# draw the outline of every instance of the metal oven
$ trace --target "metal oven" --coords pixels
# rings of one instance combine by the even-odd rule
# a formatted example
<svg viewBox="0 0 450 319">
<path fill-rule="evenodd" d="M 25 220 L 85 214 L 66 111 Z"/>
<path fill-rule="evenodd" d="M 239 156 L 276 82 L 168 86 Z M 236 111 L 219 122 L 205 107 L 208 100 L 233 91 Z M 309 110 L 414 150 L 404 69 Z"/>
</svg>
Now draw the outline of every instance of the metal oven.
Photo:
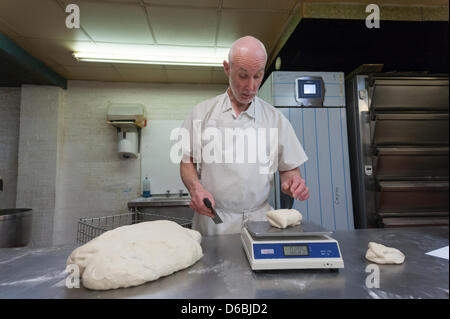
<svg viewBox="0 0 450 319">
<path fill-rule="evenodd" d="M 404 76 L 392 74 L 374 74 L 372 75 L 356 75 L 346 80 L 347 116 L 355 224 L 356 228 L 438 225 L 448 225 L 449 198 L 448 194 L 449 114 L 449 105 L 448 76 Z"/>
</svg>

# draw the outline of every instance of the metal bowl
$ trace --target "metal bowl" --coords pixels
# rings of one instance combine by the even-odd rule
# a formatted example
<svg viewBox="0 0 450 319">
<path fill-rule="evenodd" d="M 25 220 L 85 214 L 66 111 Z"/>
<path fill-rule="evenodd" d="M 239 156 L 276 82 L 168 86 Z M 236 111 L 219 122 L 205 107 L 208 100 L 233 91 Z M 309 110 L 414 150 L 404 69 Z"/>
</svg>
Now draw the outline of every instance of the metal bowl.
<svg viewBox="0 0 450 319">
<path fill-rule="evenodd" d="M 32 209 L 26 208 L 20 209 L 0 209 L 0 248 L 19 247 L 26 246 L 29 242 L 31 235 Z"/>
</svg>

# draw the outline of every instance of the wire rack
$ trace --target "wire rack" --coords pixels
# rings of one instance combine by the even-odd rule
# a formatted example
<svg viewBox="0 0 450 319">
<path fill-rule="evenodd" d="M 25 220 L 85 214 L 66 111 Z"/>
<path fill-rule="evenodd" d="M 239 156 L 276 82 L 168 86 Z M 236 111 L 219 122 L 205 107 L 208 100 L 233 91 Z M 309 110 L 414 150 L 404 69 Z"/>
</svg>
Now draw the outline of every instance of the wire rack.
<svg viewBox="0 0 450 319">
<path fill-rule="evenodd" d="M 142 222 L 160 220 L 168 220 L 176 222 L 182 226 L 190 229 L 192 225 L 192 220 L 169 216 L 154 214 L 156 213 L 145 213 L 137 211 L 129 213 L 92 218 L 80 218 L 78 222 L 77 239 L 77 243 L 84 244 L 105 232 L 122 226 L 136 224 Z"/>
</svg>

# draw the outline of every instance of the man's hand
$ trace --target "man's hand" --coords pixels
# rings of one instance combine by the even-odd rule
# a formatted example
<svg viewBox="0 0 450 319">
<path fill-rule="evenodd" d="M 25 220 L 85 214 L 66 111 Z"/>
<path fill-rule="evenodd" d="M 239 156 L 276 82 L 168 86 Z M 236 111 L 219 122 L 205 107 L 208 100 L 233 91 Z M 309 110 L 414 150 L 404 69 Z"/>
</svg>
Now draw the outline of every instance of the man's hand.
<svg viewBox="0 0 450 319">
<path fill-rule="evenodd" d="M 196 212 L 210 217 L 214 217 L 214 215 L 210 209 L 206 207 L 203 201 L 204 198 L 208 198 L 210 201 L 213 207 L 215 206 L 215 202 L 213 196 L 206 189 L 201 186 L 197 186 L 196 189 L 191 192 L 191 200 L 190 207 Z"/>
<path fill-rule="evenodd" d="M 309 197 L 309 190 L 305 183 L 305 180 L 299 176 L 292 176 L 292 177 L 283 182 L 281 186 L 283 192 L 288 195 L 294 198 L 295 199 L 302 201 L 307 200 Z"/>
<path fill-rule="evenodd" d="M 214 215 L 210 209 L 206 207 L 203 201 L 204 198 L 208 198 L 214 208 L 215 202 L 213 196 L 203 187 L 199 181 L 197 173 L 196 166 L 193 162 L 192 156 L 188 161 L 180 163 L 180 174 L 183 182 L 186 187 L 189 191 L 191 198 L 190 207 L 196 212 L 210 217 L 214 217 Z"/>
</svg>

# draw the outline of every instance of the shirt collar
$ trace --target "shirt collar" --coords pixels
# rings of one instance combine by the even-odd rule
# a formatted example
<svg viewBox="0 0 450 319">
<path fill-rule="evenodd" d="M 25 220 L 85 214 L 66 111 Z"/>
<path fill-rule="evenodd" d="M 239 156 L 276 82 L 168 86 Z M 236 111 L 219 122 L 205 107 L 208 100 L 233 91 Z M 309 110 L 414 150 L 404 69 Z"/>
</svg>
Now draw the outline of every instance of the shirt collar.
<svg viewBox="0 0 450 319">
<path fill-rule="evenodd" d="M 226 112 L 230 110 L 234 113 L 234 111 L 232 107 L 231 101 L 229 97 L 227 90 L 224 95 L 225 95 L 224 100 L 222 106 L 222 113 Z M 255 119 L 255 109 L 256 97 L 254 97 L 250 105 L 247 109 L 246 111 L 241 112 L 241 114 L 246 114 L 252 118 Z"/>
</svg>

